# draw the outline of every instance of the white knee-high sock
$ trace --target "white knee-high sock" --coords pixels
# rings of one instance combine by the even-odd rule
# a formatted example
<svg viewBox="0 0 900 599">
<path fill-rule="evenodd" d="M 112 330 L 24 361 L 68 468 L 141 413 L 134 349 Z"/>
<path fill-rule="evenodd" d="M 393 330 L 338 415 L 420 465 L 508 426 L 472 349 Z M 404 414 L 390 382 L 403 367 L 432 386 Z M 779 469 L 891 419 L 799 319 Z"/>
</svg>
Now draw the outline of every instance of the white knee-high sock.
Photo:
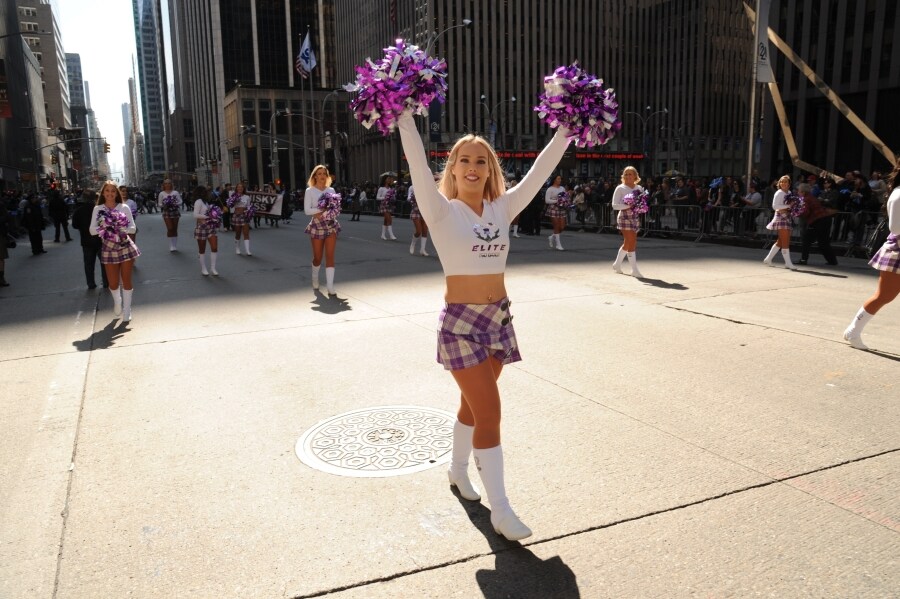
<svg viewBox="0 0 900 599">
<path fill-rule="evenodd" d="M 335 267 L 326 267 L 326 284 L 327 290 L 329 294 L 335 294 L 334 285 Z"/>
<path fill-rule="evenodd" d="M 209 273 L 207 269 L 205 257 L 205 254 L 198 254 L 199 260 L 201 267 L 201 271 L 203 275 L 208 275 Z"/>
<path fill-rule="evenodd" d="M 857 313 L 847 329 L 849 335 L 860 336 L 866 324 L 872 319 L 874 315 L 867 312 L 864 307 L 860 307 Z"/>
<path fill-rule="evenodd" d="M 636 250 L 631 252 L 627 252 L 627 257 L 631 266 L 632 270 L 632 275 L 638 277 L 642 276 L 638 268 L 636 256 Z"/>
<path fill-rule="evenodd" d="M 132 305 L 133 289 L 127 290 L 123 289 L 122 293 L 123 297 L 123 305 L 122 312 L 123 320 L 127 322 L 131 320 L 132 314 Z"/>
<path fill-rule="evenodd" d="M 472 453 L 473 449 L 473 441 L 474 427 L 466 425 L 461 422 L 457 419 L 454 424 L 452 454 L 450 469 L 454 475 L 466 475 L 469 462 L 469 457 Z"/>
<path fill-rule="evenodd" d="M 387 227 L 388 235 L 389 239 L 394 240 L 396 240 L 396 238 L 393 231 L 392 230 L 392 225 L 388 225 Z"/>
<path fill-rule="evenodd" d="M 319 277 L 320 269 L 321 265 L 317 265 L 313 264 L 311 267 L 312 286 L 314 290 L 319 288 Z"/>
<path fill-rule="evenodd" d="M 420 239 L 420 254 L 423 255 L 428 255 L 426 250 L 427 240 L 428 242 L 428 237 L 423 235 Z"/>
<path fill-rule="evenodd" d="M 114 289 L 110 288 L 109 291 L 113 299 L 114 303 L 114 315 L 119 316 L 122 312 L 122 306 L 121 287 Z"/>
<path fill-rule="evenodd" d="M 621 246 L 618 250 L 617 256 L 615 260 L 613 265 L 615 269 L 619 270 L 623 262 L 627 255 L 627 254 Z"/>
<path fill-rule="evenodd" d="M 502 447 L 499 445 L 494 447 L 485 449 L 474 449 L 473 451 L 478 471 L 490 504 L 492 523 L 511 509 L 505 490 L 503 458 Z"/>
<path fill-rule="evenodd" d="M 249 238 L 244 240 L 244 245 L 245 251 L 248 256 L 252 255 L 250 249 L 250 242 Z"/>
<path fill-rule="evenodd" d="M 381 238 L 384 240 L 388 239 L 387 238 L 387 226 L 383 224 L 382 229 Z"/>
<path fill-rule="evenodd" d="M 216 266 L 217 260 L 217 252 L 210 252 L 210 258 L 211 270 L 214 275 L 217 274 Z"/>
<path fill-rule="evenodd" d="M 416 240 L 417 242 L 418 237 L 414 236 L 411 241 L 410 247 L 409 249 L 409 253 L 412 254 L 415 252 Z"/>
<path fill-rule="evenodd" d="M 781 249 L 777 244 L 773 245 L 768 254 L 764 260 L 765 263 L 770 264 L 776 255 Z"/>
<path fill-rule="evenodd" d="M 785 264 L 785 267 L 793 269 L 794 267 L 792 262 L 789 248 L 785 248 L 780 250 Z"/>
</svg>

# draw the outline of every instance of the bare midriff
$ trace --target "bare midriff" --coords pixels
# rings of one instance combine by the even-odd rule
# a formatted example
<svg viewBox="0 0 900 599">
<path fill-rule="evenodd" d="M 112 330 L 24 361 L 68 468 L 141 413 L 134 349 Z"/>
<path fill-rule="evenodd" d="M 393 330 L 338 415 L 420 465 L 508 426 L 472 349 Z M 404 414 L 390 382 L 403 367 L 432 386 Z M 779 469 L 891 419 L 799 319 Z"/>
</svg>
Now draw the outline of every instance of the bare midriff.
<svg viewBox="0 0 900 599">
<path fill-rule="evenodd" d="M 503 273 L 475 275 L 451 275 L 446 277 L 446 283 L 445 302 L 450 303 L 489 304 L 498 301 L 506 297 L 506 292 Z"/>
</svg>

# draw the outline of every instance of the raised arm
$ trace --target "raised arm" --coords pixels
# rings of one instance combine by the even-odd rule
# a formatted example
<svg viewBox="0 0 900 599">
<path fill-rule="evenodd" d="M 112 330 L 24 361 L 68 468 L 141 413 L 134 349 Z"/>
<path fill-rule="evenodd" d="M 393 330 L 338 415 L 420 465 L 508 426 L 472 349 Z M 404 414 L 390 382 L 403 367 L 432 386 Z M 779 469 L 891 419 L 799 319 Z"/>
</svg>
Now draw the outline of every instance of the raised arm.
<svg viewBox="0 0 900 599">
<path fill-rule="evenodd" d="M 891 233 L 896 235 L 900 235 L 900 187 L 894 189 L 890 196 L 886 206 L 888 217 L 888 226 Z"/>
<path fill-rule="evenodd" d="M 416 192 L 417 204 L 426 221 L 430 223 L 436 223 L 444 218 L 449 212 L 448 200 L 438 191 L 426 159 L 424 149 L 412 115 L 406 111 L 398 120 L 399 129 L 401 140 L 409 165 L 412 182 Z"/>
<path fill-rule="evenodd" d="M 520 213 L 530 202 L 539 191 L 546 180 L 558 164 L 569 144 L 567 137 L 568 131 L 560 127 L 550 142 L 541 152 L 528 172 L 519 183 L 506 193 L 511 218 Z"/>
</svg>

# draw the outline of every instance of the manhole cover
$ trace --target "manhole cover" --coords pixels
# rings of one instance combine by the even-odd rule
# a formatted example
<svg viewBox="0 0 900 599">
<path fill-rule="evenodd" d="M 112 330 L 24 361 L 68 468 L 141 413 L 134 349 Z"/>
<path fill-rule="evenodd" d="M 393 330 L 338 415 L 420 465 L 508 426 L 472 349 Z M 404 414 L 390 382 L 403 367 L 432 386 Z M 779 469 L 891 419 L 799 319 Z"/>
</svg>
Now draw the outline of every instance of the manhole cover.
<svg viewBox="0 0 900 599">
<path fill-rule="evenodd" d="M 306 431 L 297 441 L 295 451 L 302 462 L 315 469 L 338 475 L 356 477 L 388 477 L 418 472 L 449 461 L 451 456 L 453 427 L 457 415 L 441 410 L 416 406 L 383 406 L 352 411 L 323 420 Z"/>
</svg>

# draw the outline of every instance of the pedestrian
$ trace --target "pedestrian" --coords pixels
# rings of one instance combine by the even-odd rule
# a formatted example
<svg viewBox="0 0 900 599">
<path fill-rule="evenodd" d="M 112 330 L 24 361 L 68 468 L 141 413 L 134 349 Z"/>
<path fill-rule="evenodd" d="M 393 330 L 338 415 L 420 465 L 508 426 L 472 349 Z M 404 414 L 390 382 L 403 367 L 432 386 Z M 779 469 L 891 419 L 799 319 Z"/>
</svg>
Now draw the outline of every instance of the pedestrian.
<svg viewBox="0 0 900 599">
<path fill-rule="evenodd" d="M 804 201 L 804 206 L 802 214 L 807 226 L 803 231 L 801 258 L 798 263 L 802 265 L 807 264 L 811 247 L 814 241 L 818 243 L 819 249 L 828 264 L 834 266 L 838 264 L 837 259 L 830 245 L 830 235 L 833 216 L 837 210 L 824 207 L 820 201 L 812 192 L 812 186 L 808 183 L 802 183 L 797 186 L 797 191 Z"/>
<path fill-rule="evenodd" d="M 855 348 L 868 349 L 861 339 L 863 328 L 881 308 L 895 299 L 900 293 L 900 179 L 900 158 L 895 167 L 886 180 L 887 189 L 893 189 L 887 202 L 888 227 L 890 232 L 885 242 L 869 263 L 874 268 L 880 271 L 878 285 L 875 293 L 862 305 L 842 336 Z"/>
<path fill-rule="evenodd" d="M 392 230 L 392 214 L 395 190 L 392 188 L 394 184 L 394 178 L 389 172 L 382 175 L 379 189 L 377 190 L 376 199 L 380 204 L 379 208 L 383 215 L 382 240 L 395 240 L 397 239 Z"/>
<path fill-rule="evenodd" d="M 244 242 L 244 248 L 247 256 L 252 256 L 250 249 L 250 236 L 249 236 L 251 212 L 251 199 L 247 194 L 243 182 L 238 182 L 235 186 L 234 191 L 227 201 L 227 204 L 232 212 L 231 223 L 235 233 L 234 243 L 235 253 L 241 256 L 241 250 L 240 246 L 242 237 Z"/>
<path fill-rule="evenodd" d="M 85 278 L 88 289 L 96 289 L 95 269 L 102 247 L 100 238 L 92 234 L 90 230 L 93 214 L 93 210 L 98 198 L 97 192 L 91 189 L 86 189 L 82 194 L 80 201 L 72 217 L 72 226 L 79 231 L 82 250 Z M 106 270 L 101 263 L 100 268 L 103 289 L 109 287 Z"/>
<path fill-rule="evenodd" d="M 637 234 L 640 228 L 640 215 L 635 208 L 634 204 L 626 202 L 626 196 L 635 197 L 643 192 L 643 188 L 639 184 L 641 180 L 637 169 L 632 166 L 626 166 L 623 170 L 621 177 L 621 183 L 614 190 L 611 204 L 613 210 L 617 211 L 617 226 L 623 237 L 623 243 L 618 251 L 616 259 L 613 264 L 613 270 L 622 275 L 622 264 L 626 256 L 631 267 L 631 276 L 637 278 L 643 278 L 637 266 L 636 253 L 636 244 Z"/>
<path fill-rule="evenodd" d="M 550 249 L 555 249 L 561 251 L 565 249 L 561 246 L 560 236 L 561 232 L 565 229 L 566 223 L 566 209 L 557 205 L 559 195 L 567 191 L 563 185 L 561 175 L 556 175 L 545 193 L 546 214 L 550 219 L 552 227 L 552 232 L 548 239 Z"/>
<path fill-rule="evenodd" d="M 765 227 L 769 230 L 777 231 L 778 239 L 772 247 L 763 262 L 768 266 L 773 266 L 772 260 L 780 249 L 784 262 L 785 268 L 796 270 L 792 262 L 790 254 L 790 240 L 793 226 L 791 214 L 791 205 L 786 201 L 791 188 L 791 178 L 787 174 L 778 179 L 778 188 L 773 197 L 772 206 L 774 211 L 773 220 Z"/>
<path fill-rule="evenodd" d="M 412 115 L 407 111 L 399 119 L 400 136 L 416 189 L 419 208 L 431 228 L 433 242 L 438 251 L 446 281 L 445 306 L 441 313 L 438 337 L 438 362 L 451 372 L 461 392 L 461 401 L 453 436 L 452 462 L 448 474 L 450 482 L 467 500 L 479 500 L 480 496 L 469 480 L 467 472 L 469 454 L 473 452 L 491 507 L 491 523 L 495 531 L 510 540 L 520 540 L 533 533 L 513 512 L 506 495 L 500 431 L 500 398 L 497 380 L 504 365 L 521 360 L 503 277 L 509 250 L 509 226 L 512 220 L 539 193 L 542 183 L 557 165 L 568 145 L 567 131 L 561 127 L 519 184 L 506 192 L 503 172 L 494 148 L 483 137 L 469 134 L 459 139 L 450 151 L 438 188 L 434 187 L 427 159 Z"/>
<path fill-rule="evenodd" d="M 217 233 L 218 229 L 222 222 L 222 210 L 210 197 L 208 189 L 204 186 L 197 186 L 192 194 L 195 199 L 193 209 L 193 214 L 196 221 L 194 232 L 194 238 L 198 244 L 198 253 L 202 276 L 207 276 L 211 273 L 215 276 L 220 275 L 216 269 L 218 244 Z M 207 241 L 210 248 L 210 270 L 208 271 L 206 265 L 206 251 Z"/>
<path fill-rule="evenodd" d="M 177 238 L 178 234 L 177 230 L 181 212 L 181 207 L 183 203 L 183 199 L 178 191 L 173 189 L 173 185 L 171 179 L 165 179 L 162 186 L 162 190 L 158 195 L 157 201 L 161 211 L 166 228 L 169 245 L 169 251 L 173 252 L 177 251 Z"/>
<path fill-rule="evenodd" d="M 304 197 L 304 212 L 312 218 L 304 231 L 310 236 L 312 251 L 311 277 L 313 290 L 319 290 L 319 274 L 324 252 L 326 268 L 326 288 L 329 296 L 336 296 L 334 287 L 336 242 L 341 226 L 337 219 L 339 213 L 340 201 L 331 185 L 333 179 L 326 165 L 315 166 L 308 179 L 308 185 Z M 325 207 L 320 207 L 319 202 L 325 194 L 331 194 L 336 200 Z"/>
<path fill-rule="evenodd" d="M 415 252 L 417 241 L 419 241 L 420 247 L 419 255 L 427 257 L 429 255 L 426 249 L 428 237 L 428 229 L 427 224 L 420 212 L 414 190 L 414 185 L 410 185 L 408 189 L 408 200 L 411 206 L 410 219 L 414 225 L 414 235 L 411 242 L 409 250 L 410 254 L 414 254 Z M 435 184 L 439 181 L 441 175 L 435 174 L 434 178 Z"/>
<path fill-rule="evenodd" d="M 136 224 L 138 212 L 138 205 L 135 200 L 131 199 L 128 194 L 128 187 L 120 184 L 119 189 L 124 204 L 126 204 L 132 212 L 132 216 L 135 223 L 135 233 L 128 235 L 132 240 L 136 242 L 136 238 L 137 228 Z"/>
<path fill-rule="evenodd" d="M 100 261 L 106 270 L 109 287 L 114 303 L 114 316 L 121 315 L 124 322 L 130 322 L 132 318 L 133 285 L 132 276 L 134 261 L 141 253 L 128 234 L 136 231 L 130 208 L 123 202 L 118 189 L 113 181 L 106 181 L 100 189 L 97 205 L 93 208 L 89 232 L 99 237 L 101 241 Z M 120 282 L 122 289 L 120 296 Z"/>
<path fill-rule="evenodd" d="M 32 251 L 35 256 L 47 253 L 43 246 L 42 232 L 45 226 L 40 197 L 36 193 L 28 197 L 28 201 L 23 210 L 22 224 L 26 229 L 28 233 Z"/>
<path fill-rule="evenodd" d="M 51 189 L 48 193 L 48 213 L 50 218 L 54 225 L 55 232 L 54 237 L 54 242 L 60 242 L 60 229 L 62 228 L 67 242 L 72 240 L 68 227 L 68 207 L 62 195 L 57 189 Z"/>
<path fill-rule="evenodd" d="M 9 257 L 8 251 L 10 242 L 14 243 L 14 239 L 10 232 L 15 223 L 7 208 L 6 199 L 0 201 L 0 287 L 5 287 L 9 285 L 5 278 L 5 262 Z"/>
<path fill-rule="evenodd" d="M 351 193 L 350 203 L 351 221 L 359 221 L 362 207 L 362 199 L 365 198 L 365 191 L 362 187 L 358 189 L 354 188 Z"/>
<path fill-rule="evenodd" d="M 361 221 L 361 211 L 366 208 L 366 204 L 368 201 L 368 197 L 371 193 L 370 185 L 367 183 L 362 187 L 358 196 L 356 210 L 353 210 L 354 206 L 351 206 L 352 213 L 351 220 Z"/>
</svg>

